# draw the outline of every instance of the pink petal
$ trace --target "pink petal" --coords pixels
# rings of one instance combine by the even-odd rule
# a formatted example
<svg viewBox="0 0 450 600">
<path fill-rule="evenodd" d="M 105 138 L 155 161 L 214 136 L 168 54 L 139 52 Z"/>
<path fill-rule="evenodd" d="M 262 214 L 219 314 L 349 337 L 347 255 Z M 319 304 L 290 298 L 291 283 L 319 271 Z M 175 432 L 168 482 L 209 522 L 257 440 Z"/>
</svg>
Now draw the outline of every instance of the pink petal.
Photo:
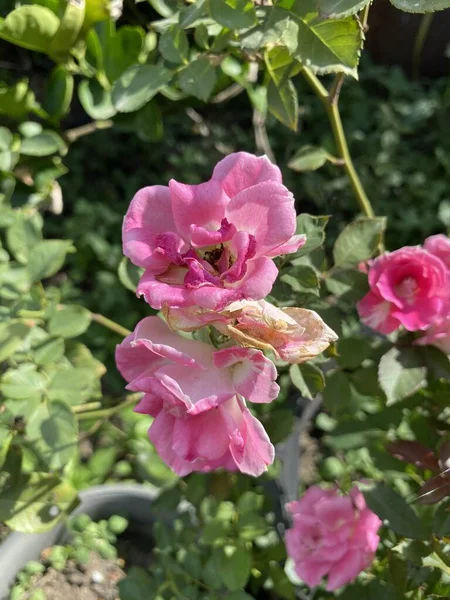
<svg viewBox="0 0 450 600">
<path fill-rule="evenodd" d="M 287 254 L 294 253 L 306 243 L 307 239 L 306 235 L 302 234 L 300 235 L 293 235 L 288 241 L 273 249 L 265 254 L 266 256 L 271 258 L 282 255 Z"/>
<path fill-rule="evenodd" d="M 319 519 L 329 530 L 335 530 L 340 528 L 343 524 L 354 521 L 354 508 L 350 497 L 339 496 L 332 498 L 324 499 L 317 505 L 316 514 Z"/>
<path fill-rule="evenodd" d="M 166 464 L 171 467 L 173 471 L 181 477 L 185 476 L 193 471 L 193 465 L 179 457 L 173 450 L 172 446 L 173 442 L 173 432 L 176 421 L 176 418 L 163 410 L 157 416 L 154 420 L 149 430 L 149 436 L 150 440 L 154 445 L 159 455 Z"/>
<path fill-rule="evenodd" d="M 173 450 L 181 458 L 190 462 L 200 459 L 208 461 L 214 461 L 220 459 L 224 454 L 228 452 L 228 447 L 230 442 L 228 432 L 220 410 L 217 410 L 184 419 L 179 419 L 175 422 L 173 440 Z"/>
<path fill-rule="evenodd" d="M 294 235 L 296 227 L 296 216 L 293 195 L 282 184 L 271 181 L 267 181 L 253 186 L 238 193 L 229 203 L 226 210 L 226 217 L 238 230 L 247 232 L 256 238 L 256 256 L 262 256 L 288 241 Z"/>
<path fill-rule="evenodd" d="M 235 298 L 235 300 L 243 299 L 256 300 L 264 299 L 271 291 L 278 274 L 278 270 L 275 264 L 272 260 L 265 257 L 260 257 L 250 260 L 247 264 L 247 270 L 243 280 L 240 284 L 239 289 L 241 293 L 239 298 Z"/>
<path fill-rule="evenodd" d="M 357 305 L 358 312 L 362 322 L 373 329 L 380 332 L 380 333 L 387 334 L 391 333 L 400 327 L 400 322 L 391 315 L 391 303 L 382 299 L 371 291 L 369 291 Z"/>
<path fill-rule="evenodd" d="M 191 290 L 184 287 L 184 285 L 172 285 L 158 280 L 152 272 L 146 271 L 143 275 L 137 287 L 137 296 L 144 296 L 145 301 L 153 308 L 157 310 L 161 309 L 166 304 L 176 307 L 181 306 L 188 306 L 192 305 L 196 302 L 191 299 Z"/>
<path fill-rule="evenodd" d="M 300 500 L 291 502 L 285 506 L 294 517 L 296 514 L 309 515 L 315 515 L 316 510 L 318 503 L 324 499 L 336 497 L 336 491 L 332 489 L 323 489 L 318 486 L 310 486 L 302 496 Z"/>
<path fill-rule="evenodd" d="M 219 181 L 226 194 L 232 198 L 241 191 L 256 184 L 266 181 L 273 181 L 281 183 L 282 179 L 281 173 L 278 167 L 272 164 L 266 156 L 259 157 L 243 152 L 237 152 L 229 155 L 219 162 L 215 168 L 212 177 L 213 180 Z"/>
<path fill-rule="evenodd" d="M 132 200 L 124 219 L 122 235 L 123 239 L 123 253 L 135 264 L 142 267 L 147 267 L 152 257 L 155 236 L 165 232 L 175 231 L 175 225 L 173 217 L 169 189 L 164 186 L 150 186 L 139 190 Z M 166 264 L 166 260 L 159 258 L 161 264 Z"/>
<path fill-rule="evenodd" d="M 134 412 L 141 414 L 147 414 L 156 417 L 158 413 L 162 410 L 163 403 L 162 399 L 158 396 L 151 393 L 146 393 L 141 400 L 134 409 Z"/>
<path fill-rule="evenodd" d="M 279 387 L 275 382 L 277 376 L 277 372 L 275 367 L 271 360 L 267 359 L 261 351 L 255 349 L 236 347 L 232 347 L 216 351 L 213 355 L 213 364 L 220 369 L 232 366 L 232 377 L 236 392 L 240 394 L 248 401 L 259 403 L 269 403 L 279 395 Z"/>
<path fill-rule="evenodd" d="M 206 343 L 180 336 L 169 329 L 166 323 L 161 318 L 154 316 L 144 318 L 138 324 L 134 332 L 134 339 L 132 344 L 145 347 L 152 352 L 158 355 L 176 363 L 198 369 L 208 369 L 212 364 L 212 348 Z"/>
<path fill-rule="evenodd" d="M 275 450 L 263 426 L 256 418 L 252 416 L 248 409 L 244 407 L 242 416 L 243 418 L 242 428 L 243 448 L 233 439 L 230 447 L 231 453 L 238 467 L 241 472 L 256 477 L 260 475 L 267 470 L 267 466 L 273 463 L 275 454 Z"/>
<path fill-rule="evenodd" d="M 315 587 L 320 584 L 321 580 L 328 572 L 331 566 L 331 564 L 325 561 L 318 560 L 314 557 L 309 557 L 295 565 L 295 571 L 306 584 L 311 587 Z"/>
<path fill-rule="evenodd" d="M 211 181 L 197 185 L 190 185 L 179 183 L 174 180 L 170 180 L 169 186 L 175 224 L 178 231 L 186 241 L 191 239 L 191 227 L 192 225 L 215 231 L 219 229 L 225 216 L 225 208 L 230 200 L 217 181 Z"/>
<path fill-rule="evenodd" d="M 361 554 L 356 551 L 351 550 L 339 561 L 333 565 L 328 575 L 328 579 L 326 589 L 329 591 L 333 591 L 354 580 L 364 567 Z"/>
</svg>

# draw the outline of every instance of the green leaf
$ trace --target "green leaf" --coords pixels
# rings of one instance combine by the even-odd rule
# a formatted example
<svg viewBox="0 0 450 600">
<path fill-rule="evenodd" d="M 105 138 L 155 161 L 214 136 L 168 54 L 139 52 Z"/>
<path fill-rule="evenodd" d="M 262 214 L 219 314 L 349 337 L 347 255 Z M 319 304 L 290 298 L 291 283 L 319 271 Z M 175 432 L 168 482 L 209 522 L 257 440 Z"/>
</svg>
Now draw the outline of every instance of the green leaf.
<svg viewBox="0 0 450 600">
<path fill-rule="evenodd" d="M 206 0 L 196 0 L 195 2 L 187 6 L 183 6 L 180 11 L 179 24 L 181 28 L 186 28 L 192 25 L 200 18 L 204 15 L 205 9 Z"/>
<path fill-rule="evenodd" d="M 444 502 L 439 505 L 434 515 L 432 528 L 435 535 L 439 537 L 446 537 L 450 536 L 450 502 Z"/>
<path fill-rule="evenodd" d="M 35 365 L 26 363 L 20 365 L 17 369 L 10 369 L 4 374 L 0 380 L 0 388 L 5 397 L 17 400 L 26 399 L 34 397 L 40 397 L 45 392 L 46 386 L 46 380 L 43 375 L 37 372 Z"/>
<path fill-rule="evenodd" d="M 321 369 L 310 363 L 304 363 L 299 365 L 295 364 L 290 366 L 289 373 L 293 384 L 305 398 L 313 399 L 315 396 L 325 388 L 325 379 Z"/>
<path fill-rule="evenodd" d="M 149 590 L 152 590 L 154 586 L 154 582 L 147 571 L 140 567 L 132 566 L 128 571 L 127 576 L 119 581 L 117 585 L 119 590 L 120 598 L 128 600 L 148 600 Z"/>
<path fill-rule="evenodd" d="M 97 81 L 92 79 L 90 80 L 85 79 L 80 84 L 78 88 L 78 97 L 85 111 L 92 119 L 99 120 L 105 120 L 110 118 L 115 115 L 117 111 L 112 102 L 111 93 L 110 91 L 106 91 Z"/>
<path fill-rule="evenodd" d="M 391 488 L 383 484 L 378 483 L 372 487 L 362 491 L 365 497 L 369 508 L 377 514 L 381 519 L 389 521 L 389 526 L 398 534 L 405 537 L 415 539 L 427 539 L 428 535 L 426 530 L 419 518 L 407 502 Z"/>
<path fill-rule="evenodd" d="M 295 253 L 295 259 L 308 254 L 323 244 L 325 237 L 325 229 L 329 220 L 330 216 L 313 216 L 305 213 L 298 216 L 297 219 L 296 234 L 302 234 L 306 235 L 306 243 Z"/>
<path fill-rule="evenodd" d="M 64 354 L 65 346 L 63 338 L 58 337 L 48 337 L 48 338 L 40 342 L 35 346 L 33 347 L 35 363 L 39 365 L 43 365 L 60 360 Z"/>
<path fill-rule="evenodd" d="M 33 91 L 29 89 L 28 80 L 23 80 L 9 86 L 5 82 L 0 82 L 0 114 L 8 115 L 11 118 L 21 120 L 37 105 Z"/>
<path fill-rule="evenodd" d="M 393 5 L 398 9 L 406 12 L 415 13 L 431 13 L 431 12 L 444 10 L 450 8 L 450 0 L 390 0 Z"/>
<path fill-rule="evenodd" d="M 57 336 L 61 336 L 65 338 L 73 338 L 78 336 L 85 332 L 91 323 L 91 312 L 82 306 L 76 305 L 65 305 L 60 309 L 53 312 L 48 324 L 48 330 L 51 335 Z"/>
<path fill-rule="evenodd" d="M 297 131 L 298 119 L 298 103 L 297 92 L 291 80 L 286 80 L 285 82 L 277 85 L 272 78 L 268 84 L 267 91 L 268 110 L 283 124 L 294 131 Z"/>
<path fill-rule="evenodd" d="M 321 19 L 317 13 L 315 0 L 296 0 L 290 12 L 293 21 L 297 28 L 297 43 L 292 55 L 317 74 L 323 74 L 341 72 L 356 77 L 356 70 L 363 41 L 363 35 L 360 25 L 354 16 L 338 19 Z"/>
<path fill-rule="evenodd" d="M 288 167 L 297 172 L 312 171 L 316 170 L 323 166 L 328 161 L 333 161 L 334 159 L 324 148 L 308 145 L 307 145 L 300 148 L 288 162 Z"/>
<path fill-rule="evenodd" d="M 49 9 L 43 6 L 35 5 L 25 5 L 17 8 L 7 15 L 0 27 L 0 38 L 24 48 L 44 53 L 48 53 L 51 43 L 52 38 L 56 34 L 60 22 L 57 16 Z"/>
<path fill-rule="evenodd" d="M 218 575 L 222 580 L 227 589 L 232 591 L 244 588 L 250 575 L 251 565 L 251 556 L 244 543 L 237 545 L 230 545 L 223 547 L 214 548 L 214 559 Z"/>
<path fill-rule="evenodd" d="M 215 69 L 206 57 L 200 57 L 191 63 L 181 71 L 178 77 L 178 82 L 181 89 L 186 93 L 206 102 L 210 96 L 214 88 L 216 81 L 216 74 Z"/>
<path fill-rule="evenodd" d="M 33 252 L 34 247 L 42 240 L 42 234 L 36 219 L 28 218 L 19 214 L 12 225 L 6 230 L 6 241 L 9 249 L 18 262 L 25 264 L 28 262 L 29 257 Z"/>
<path fill-rule="evenodd" d="M 42 132 L 34 136 L 23 139 L 20 150 L 21 154 L 31 156 L 47 156 L 59 151 L 65 150 L 65 144 L 61 137 L 55 132 L 51 130 L 43 130 Z"/>
<path fill-rule="evenodd" d="M 369 218 L 359 219 L 347 225 L 338 237 L 334 246 L 333 251 L 335 266 L 355 265 L 372 257 L 376 250 L 381 240 L 386 224 L 386 219 L 384 218 Z"/>
<path fill-rule="evenodd" d="M 154 98 L 135 114 L 135 129 L 137 132 L 139 138 L 147 142 L 156 142 L 162 140 L 164 133 L 164 127 L 160 108 L 156 98 Z"/>
<path fill-rule="evenodd" d="M 38 282 L 55 274 L 61 269 L 64 263 L 67 253 L 72 250 L 73 246 L 70 240 L 55 240 L 44 240 L 35 246 L 32 253 L 29 258 L 28 267 L 29 276 L 32 283 Z"/>
<path fill-rule="evenodd" d="M 316 272 L 312 267 L 305 265 L 297 265 L 297 266 L 289 268 L 288 272 L 281 275 L 280 280 L 291 286 L 294 291 L 302 293 L 311 293 L 315 295 L 319 294 L 320 283 Z"/>
<path fill-rule="evenodd" d="M 344 369 L 355 369 L 361 365 L 363 361 L 370 357 L 372 350 L 368 339 L 366 339 L 355 337 L 349 337 L 338 340 L 337 345 L 337 363 Z"/>
<path fill-rule="evenodd" d="M 47 391 L 49 400 L 61 400 L 71 405 L 75 405 L 80 404 L 89 399 L 92 395 L 91 391 L 93 382 L 98 378 L 94 369 L 81 367 L 78 368 L 70 367 L 58 369 L 53 375 Z"/>
<path fill-rule="evenodd" d="M 59 65 L 52 70 L 47 86 L 46 96 L 43 103 L 44 110 L 54 119 L 59 119 L 68 112 L 73 95 L 74 81 L 73 75 L 66 70 L 63 66 Z"/>
<path fill-rule="evenodd" d="M 319 15 L 323 18 L 330 18 L 332 19 L 345 17 L 356 14 L 368 5 L 372 0 L 318 0 Z"/>
<path fill-rule="evenodd" d="M 35 454 L 39 459 L 43 467 L 51 471 L 63 470 L 70 460 L 78 454 L 78 432 L 77 421 L 69 406 L 62 401 L 54 401 L 40 404 L 27 423 L 26 432 L 27 440 Z"/>
<path fill-rule="evenodd" d="M 60 480 L 57 476 L 45 473 L 33 473 L 26 476 L 21 476 L 17 479 L 10 477 L 3 488 L 0 497 L 0 521 L 5 522 L 12 530 L 24 533 L 38 533 L 50 530 L 69 512 L 77 505 L 77 491 L 68 484 Z"/>
<path fill-rule="evenodd" d="M 30 328 L 23 323 L 11 321 L 7 321 L 0 324 L 0 363 L 4 361 L 8 358 L 13 355 L 16 350 L 23 342 L 30 332 Z"/>
<path fill-rule="evenodd" d="M 175 24 L 164 31 L 160 38 L 159 45 L 159 50 L 165 60 L 175 64 L 184 64 L 188 62 L 189 44 L 186 34 L 182 28 Z"/>
<path fill-rule="evenodd" d="M 352 404 L 352 390 L 349 379 L 344 372 L 337 370 L 327 374 L 326 383 L 323 396 L 325 406 L 330 412 L 332 416 L 338 416 L 344 412 L 351 412 Z"/>
<path fill-rule="evenodd" d="M 439 569 L 442 573 L 444 573 L 448 576 L 450 576 L 450 566 L 446 564 L 440 556 L 435 552 L 426 557 L 422 561 L 423 566 L 428 567 L 435 568 Z"/>
<path fill-rule="evenodd" d="M 0 423 L 0 470 L 2 469 L 6 459 L 10 445 L 14 437 L 13 432 L 7 427 Z M 0 500 L 1 498 L 1 492 L 0 494 Z"/>
<path fill-rule="evenodd" d="M 170 72 L 163 67 L 155 65 L 136 65 L 127 69 L 116 82 L 112 90 L 112 100 L 115 107 L 119 112 L 132 112 L 138 110 L 153 98 L 158 91 L 170 81 L 172 76 Z"/>
<path fill-rule="evenodd" d="M 112 21 L 108 21 L 99 26 L 108 29 L 108 35 L 101 36 L 101 40 L 103 51 L 103 65 L 105 73 L 109 81 L 113 82 L 117 80 L 125 70 L 139 62 L 139 58 L 145 43 L 145 33 L 142 27 L 134 26 L 123 26 L 116 32 Z"/>
<path fill-rule="evenodd" d="M 64 14 L 62 15 L 59 27 L 52 39 L 48 53 L 57 60 L 66 60 L 70 50 L 77 40 L 83 24 L 85 15 L 85 2 L 78 0 L 68 0 L 65 7 Z"/>
<path fill-rule="evenodd" d="M 140 279 L 143 273 L 143 269 L 135 266 L 126 256 L 121 261 L 119 265 L 118 272 L 119 279 L 123 286 L 129 290 L 135 293 Z"/>
<path fill-rule="evenodd" d="M 325 279 L 325 284 L 330 293 L 338 297 L 343 301 L 346 301 L 354 303 L 362 299 L 363 297 L 369 290 L 367 274 L 361 272 L 353 268 L 338 268 L 329 272 Z"/>
<path fill-rule="evenodd" d="M 388 406 L 396 403 L 405 398 L 410 396 L 418 390 L 426 385 L 426 378 L 427 370 L 422 362 L 419 351 L 415 348 L 398 348 L 394 347 L 382 356 L 379 364 L 378 375 L 380 386 L 386 395 Z"/>
<path fill-rule="evenodd" d="M 254 6 L 252 2 L 248 0 L 209 0 L 209 10 L 211 17 L 221 25 L 229 29 L 244 29 L 250 27 L 256 23 L 256 14 Z"/>
</svg>

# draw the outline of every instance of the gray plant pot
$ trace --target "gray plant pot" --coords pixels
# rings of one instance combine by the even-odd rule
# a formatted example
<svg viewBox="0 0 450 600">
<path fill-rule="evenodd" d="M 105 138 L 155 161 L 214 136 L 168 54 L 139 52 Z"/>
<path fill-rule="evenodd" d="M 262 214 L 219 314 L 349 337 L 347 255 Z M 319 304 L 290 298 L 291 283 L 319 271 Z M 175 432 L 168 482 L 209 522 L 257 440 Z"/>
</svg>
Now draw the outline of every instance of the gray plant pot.
<svg viewBox="0 0 450 600">
<path fill-rule="evenodd" d="M 81 503 L 72 514 L 86 513 L 94 520 L 108 518 L 113 515 L 120 515 L 126 517 L 129 521 L 129 529 L 150 536 L 154 519 L 151 509 L 152 501 L 158 496 L 158 490 L 139 485 L 129 484 L 97 485 L 79 493 Z M 46 548 L 67 540 L 67 532 L 64 522 L 47 532 L 39 534 L 12 533 L 0 544 L 0 600 L 7 600 L 9 596 L 9 590 L 17 575 L 27 562 L 31 560 L 38 560 L 42 551 Z"/>
</svg>

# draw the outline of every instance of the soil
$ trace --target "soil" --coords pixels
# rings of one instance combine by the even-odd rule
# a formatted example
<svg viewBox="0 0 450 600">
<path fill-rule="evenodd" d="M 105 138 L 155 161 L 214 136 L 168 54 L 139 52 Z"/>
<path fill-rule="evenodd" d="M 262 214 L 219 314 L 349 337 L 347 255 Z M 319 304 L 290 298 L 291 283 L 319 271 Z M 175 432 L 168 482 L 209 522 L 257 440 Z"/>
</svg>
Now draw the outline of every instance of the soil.
<svg viewBox="0 0 450 600">
<path fill-rule="evenodd" d="M 98 554 L 92 552 L 89 561 L 86 565 L 80 565 L 70 559 L 65 568 L 59 571 L 51 567 L 47 569 L 45 573 L 40 573 L 32 576 L 30 590 L 22 596 L 20 600 L 29 600 L 33 592 L 38 589 L 43 590 L 46 600 L 119 600 L 117 584 L 120 580 L 125 577 L 125 573 L 121 567 L 122 560 L 110 560 L 101 558 Z M 46 555 L 50 549 L 42 551 L 41 559 L 44 564 Z"/>
</svg>

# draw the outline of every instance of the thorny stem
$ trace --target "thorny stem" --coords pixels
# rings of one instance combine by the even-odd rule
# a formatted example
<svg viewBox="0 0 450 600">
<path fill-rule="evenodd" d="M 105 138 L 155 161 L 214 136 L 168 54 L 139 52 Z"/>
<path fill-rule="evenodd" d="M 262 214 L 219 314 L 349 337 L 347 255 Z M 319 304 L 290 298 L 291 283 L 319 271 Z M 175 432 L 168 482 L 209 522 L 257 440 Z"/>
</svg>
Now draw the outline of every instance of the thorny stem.
<svg viewBox="0 0 450 600">
<path fill-rule="evenodd" d="M 131 331 L 99 313 L 91 313 L 92 320 L 118 334 L 125 337 L 131 333 Z"/>
<path fill-rule="evenodd" d="M 126 407 L 137 403 L 141 399 L 142 395 L 140 392 L 129 395 L 124 401 L 119 404 L 112 407 L 94 411 L 90 411 L 83 413 L 77 414 L 77 419 L 80 420 L 91 419 L 108 418 L 116 414 Z"/>
<path fill-rule="evenodd" d="M 338 106 L 339 96 L 343 81 L 345 75 L 341 74 L 337 75 L 335 82 L 330 91 L 327 90 L 309 68 L 303 67 L 301 72 L 314 91 L 322 102 L 326 110 L 334 136 L 340 159 L 342 159 L 344 168 L 350 181 L 355 196 L 361 210 L 365 216 L 371 218 L 375 216 L 372 206 L 354 166 L 349 150 Z"/>
</svg>

